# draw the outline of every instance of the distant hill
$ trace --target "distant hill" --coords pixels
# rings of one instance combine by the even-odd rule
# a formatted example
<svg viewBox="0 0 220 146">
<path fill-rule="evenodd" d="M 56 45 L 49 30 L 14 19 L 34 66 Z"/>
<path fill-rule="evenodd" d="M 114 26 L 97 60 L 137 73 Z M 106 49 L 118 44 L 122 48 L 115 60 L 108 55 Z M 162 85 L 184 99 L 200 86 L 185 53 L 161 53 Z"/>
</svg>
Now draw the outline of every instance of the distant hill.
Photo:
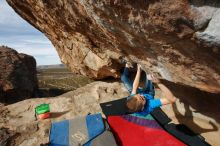
<svg viewBox="0 0 220 146">
<path fill-rule="evenodd" d="M 37 69 L 44 69 L 57 68 L 65 68 L 67 67 L 63 64 L 56 64 L 54 65 L 41 65 L 37 66 Z"/>
</svg>

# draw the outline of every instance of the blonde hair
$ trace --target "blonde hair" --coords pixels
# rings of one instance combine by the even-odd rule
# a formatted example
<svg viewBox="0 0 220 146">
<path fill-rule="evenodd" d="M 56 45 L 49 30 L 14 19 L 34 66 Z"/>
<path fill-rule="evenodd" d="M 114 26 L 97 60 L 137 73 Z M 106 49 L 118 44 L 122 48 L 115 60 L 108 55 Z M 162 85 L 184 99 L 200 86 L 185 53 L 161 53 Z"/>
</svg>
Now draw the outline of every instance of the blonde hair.
<svg viewBox="0 0 220 146">
<path fill-rule="evenodd" d="M 126 105 L 127 107 L 129 112 L 135 112 L 140 111 L 143 107 L 143 106 L 137 98 L 137 97 L 141 95 L 138 94 L 134 96 L 127 100 Z"/>
</svg>

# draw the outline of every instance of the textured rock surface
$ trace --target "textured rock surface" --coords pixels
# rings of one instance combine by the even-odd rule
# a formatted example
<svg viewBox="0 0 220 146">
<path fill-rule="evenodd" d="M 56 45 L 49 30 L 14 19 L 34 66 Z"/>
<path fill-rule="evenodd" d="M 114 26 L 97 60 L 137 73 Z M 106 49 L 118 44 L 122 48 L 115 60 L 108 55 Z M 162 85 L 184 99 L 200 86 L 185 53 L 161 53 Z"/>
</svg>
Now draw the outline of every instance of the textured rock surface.
<svg viewBox="0 0 220 146">
<path fill-rule="evenodd" d="M 202 1 L 194 0 L 163 0 L 159 1 L 133 0 L 74 0 L 58 0 L 54 1 L 38 0 L 6 0 L 15 10 L 19 14 L 30 23 L 45 34 L 52 42 L 56 48 L 63 63 L 70 67 L 72 71 L 94 78 L 103 78 L 109 76 L 118 77 L 120 67 L 122 67 L 119 62 L 120 56 L 125 56 L 138 63 L 144 64 L 145 68 L 154 72 L 158 72 L 165 79 L 174 82 L 178 82 L 212 92 L 220 92 L 220 74 L 219 39 L 220 37 L 218 33 L 220 28 L 219 21 L 219 4 L 218 0 L 200 0 Z"/>
<path fill-rule="evenodd" d="M 206 45 L 211 46 L 219 46 L 220 44 L 219 42 L 220 38 L 220 34 L 218 33 L 220 30 L 220 20 L 219 22 L 220 14 L 220 10 L 219 8 L 220 4 L 217 0 L 211 1 L 206 0 L 198 1 L 198 0 L 193 2 L 193 6 L 192 7 L 193 9 L 197 9 L 199 12 L 201 17 L 199 17 L 197 18 L 197 22 L 203 23 L 206 24 L 206 25 L 202 27 L 197 24 L 197 27 L 204 30 L 196 32 L 197 37 L 200 39 L 201 39 L 206 42 Z M 212 49 L 214 49 L 213 51 L 219 52 L 219 50 L 215 48 Z M 205 27 L 207 28 L 202 28 Z"/>
<path fill-rule="evenodd" d="M 23 54 L 20 54 L 14 50 L 10 48 L 6 47 L 0 47 L 0 102 L 10 103 L 22 100 L 29 97 L 33 97 L 38 86 L 36 72 L 36 63 L 35 59 L 31 56 Z"/>
<path fill-rule="evenodd" d="M 0 145 L 2 146 L 15 145 L 14 140 L 15 138 L 16 140 L 16 135 L 17 133 L 12 132 L 14 131 L 9 130 L 6 128 L 1 128 L 0 131 Z"/>
<path fill-rule="evenodd" d="M 211 145 L 216 146 L 220 145 L 219 135 L 220 133 L 220 117 L 219 113 L 220 93 L 211 93 L 203 91 L 197 89 L 192 87 L 179 84 L 175 84 L 167 81 L 163 83 L 165 83 L 177 98 L 178 99 L 176 103 L 172 105 L 168 105 L 161 108 L 166 112 L 166 113 L 174 122 L 187 124 L 186 125 L 189 127 L 195 132 L 201 134 Z"/>
<path fill-rule="evenodd" d="M 128 95 L 127 91 L 121 83 L 115 82 L 111 83 L 101 82 L 94 82 L 85 86 L 57 97 L 51 98 L 41 98 L 29 99 L 6 106 L 0 107 L 0 137 L 2 132 L 2 137 L 10 142 L 15 143 L 15 146 L 20 145 L 20 146 L 39 145 L 48 142 L 49 131 L 51 122 L 66 119 L 70 119 L 79 116 L 101 112 L 99 105 L 100 102 L 103 102 L 117 99 Z M 167 85 L 174 91 L 178 99 L 177 103 L 172 106 L 164 106 L 163 109 L 176 123 L 185 123 L 196 132 L 202 134 L 211 145 L 216 146 L 220 145 L 219 134 L 220 136 L 220 120 L 219 111 L 216 105 L 219 103 L 219 98 L 213 98 L 214 96 L 190 87 L 186 87 L 181 85 L 177 86 L 169 82 Z M 52 116 L 50 119 L 40 121 L 35 119 L 34 114 L 34 109 L 37 105 L 43 103 L 49 103 L 51 108 Z M 7 135 L 3 133 L 6 129 L 11 132 Z M 156 89 L 156 96 L 160 96 L 160 91 Z M 184 98 L 188 96 L 192 98 Z"/>
<path fill-rule="evenodd" d="M 52 98 L 41 98 L 29 99 L 6 106 L 0 107 L 0 135 L 1 137 L 1 127 L 3 127 L 2 129 L 7 129 L 17 134 L 18 136 L 8 140 L 15 142 L 15 146 L 39 146 L 40 144 L 44 144 L 48 142 L 50 125 L 52 121 L 57 121 L 74 118 L 75 116 L 79 116 L 86 115 L 89 113 L 97 113 L 102 111 L 98 103 L 113 100 L 123 97 L 127 96 L 128 94 L 125 88 L 122 88 L 122 84 L 117 82 L 113 83 L 98 82 L 94 82 L 78 89 L 74 91 L 69 92 L 60 96 Z M 40 121 L 35 119 L 34 112 L 34 108 L 38 105 L 43 103 L 49 103 L 51 110 L 51 117 L 52 118 Z M 10 134 L 6 135 L 2 134 L 4 139 L 3 140 L 11 137 Z"/>
</svg>

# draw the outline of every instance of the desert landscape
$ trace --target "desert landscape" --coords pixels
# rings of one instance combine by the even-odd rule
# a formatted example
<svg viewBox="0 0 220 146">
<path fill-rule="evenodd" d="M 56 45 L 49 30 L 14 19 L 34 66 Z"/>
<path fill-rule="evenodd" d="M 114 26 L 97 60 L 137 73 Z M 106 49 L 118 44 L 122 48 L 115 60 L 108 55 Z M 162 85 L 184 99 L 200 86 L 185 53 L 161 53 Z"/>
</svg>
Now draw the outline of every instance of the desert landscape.
<svg viewBox="0 0 220 146">
<path fill-rule="evenodd" d="M 81 75 L 77 75 L 71 72 L 68 68 L 63 65 L 49 65 L 47 66 L 39 66 L 37 70 L 38 73 L 37 73 L 39 89 L 38 93 L 37 93 L 39 97 L 52 97 L 60 95 L 69 91 L 71 91 L 83 86 L 84 86 L 87 84 L 92 82 L 94 80 L 92 80 L 87 77 Z"/>
<path fill-rule="evenodd" d="M 62 64 L 38 65 L 39 58 L 42 57 L 43 47 L 37 47 L 28 52 L 36 52 L 37 57 L 24 53 L 19 53 L 19 49 L 1 44 L 0 51 L 0 146 L 45 146 L 49 145 L 50 128 L 52 123 L 92 114 L 99 113 L 105 118 L 99 104 L 104 102 L 116 100 L 129 96 L 129 93 L 120 79 L 125 65 L 124 59 L 134 65 L 133 70 L 135 74 L 138 63 L 145 72 L 156 74 L 162 83 L 168 87 L 176 99 L 175 103 L 160 107 L 171 119 L 174 124 L 184 124 L 194 131 L 197 135 L 201 135 L 210 145 L 219 146 L 220 124 L 219 106 L 220 102 L 220 37 L 219 33 L 220 27 L 220 2 L 216 0 L 211 1 L 207 0 L 163 0 L 159 1 L 131 0 L 105 0 L 101 1 L 85 0 L 61 0 L 57 1 L 33 0 L 6 0 L 8 5 L 23 19 L 48 38 L 57 53 Z M 51 117 L 43 120 L 37 119 L 35 115 L 35 107 L 41 104 L 50 104 Z M 164 97 L 161 91 L 156 85 L 156 98 Z M 8 37 L 3 35 L 4 29 L 0 30 L 0 41 Z M 45 63 L 52 56 L 50 56 L 41 62 Z M 42 42 L 35 39 L 34 44 Z M 50 52 L 45 48 L 45 52 Z"/>
</svg>

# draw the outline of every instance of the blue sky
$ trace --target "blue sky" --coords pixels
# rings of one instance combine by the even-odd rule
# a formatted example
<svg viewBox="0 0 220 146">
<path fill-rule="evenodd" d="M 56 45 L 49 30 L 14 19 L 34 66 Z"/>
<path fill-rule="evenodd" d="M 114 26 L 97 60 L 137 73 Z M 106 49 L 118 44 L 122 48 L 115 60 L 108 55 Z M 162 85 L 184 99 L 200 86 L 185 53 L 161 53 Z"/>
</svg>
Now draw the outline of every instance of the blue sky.
<svg viewBox="0 0 220 146">
<path fill-rule="evenodd" d="M 60 64 L 61 63 L 57 53 L 54 47 L 48 39 L 39 31 L 24 20 L 7 4 L 6 0 L 0 0 L 0 45 L 5 45 L 12 48 L 16 50 L 20 53 L 23 53 L 28 54 L 34 56 L 37 62 L 37 65 L 39 65 Z"/>
</svg>

